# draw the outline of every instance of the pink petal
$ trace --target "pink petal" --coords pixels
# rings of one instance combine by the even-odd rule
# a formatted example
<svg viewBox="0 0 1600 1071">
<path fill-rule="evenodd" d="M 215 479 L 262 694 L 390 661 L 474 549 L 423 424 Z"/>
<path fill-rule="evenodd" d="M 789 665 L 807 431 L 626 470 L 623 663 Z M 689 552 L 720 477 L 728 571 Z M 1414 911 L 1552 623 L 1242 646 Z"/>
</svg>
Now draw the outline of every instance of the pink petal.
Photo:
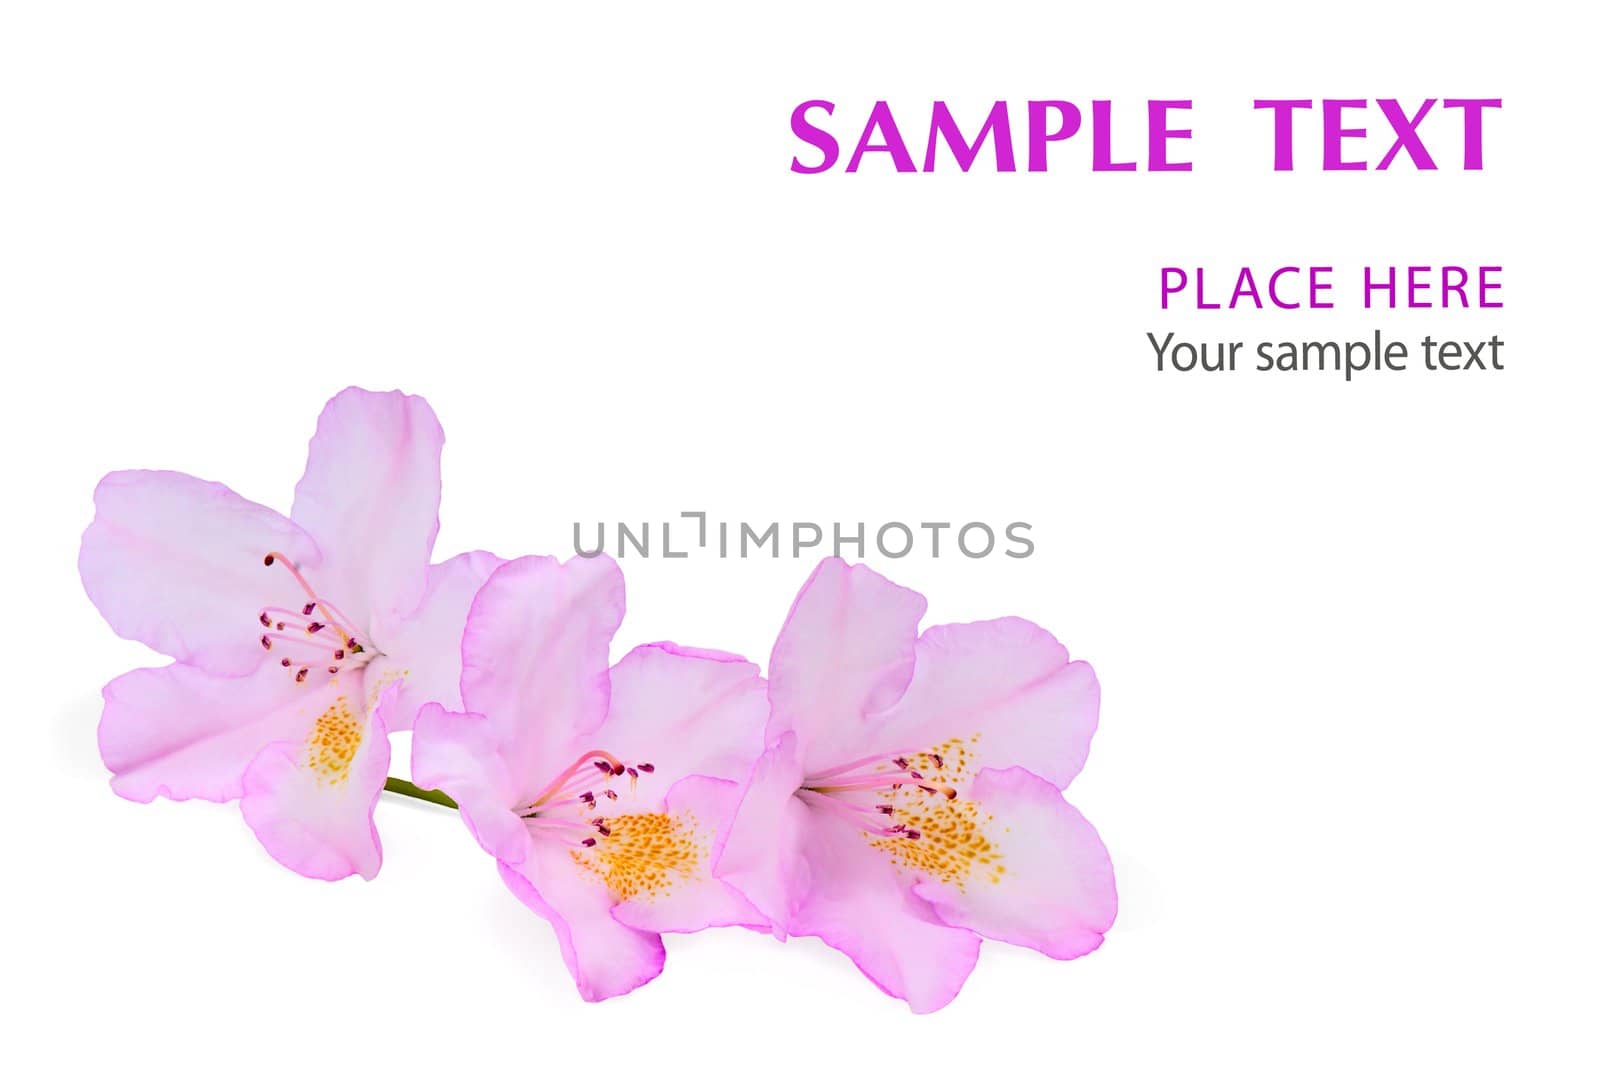
<svg viewBox="0 0 1600 1071">
<path fill-rule="evenodd" d="M 839 558 L 824 559 L 798 595 L 773 650 L 770 662 L 770 695 L 773 713 L 768 742 L 785 730 L 795 729 L 811 769 L 849 758 L 863 730 L 862 719 L 892 706 L 911 680 L 918 623 L 927 606 L 921 595 L 893 584 L 864 565 L 847 565 Z"/>
<path fill-rule="evenodd" d="M 1055 959 L 1070 959 L 1098 948 L 1116 915 L 1117 899 L 1111 860 L 1094 829 L 1051 783 L 1019 768 L 1002 770 L 984 769 L 977 777 L 968 798 L 995 817 L 990 824 L 1004 872 L 975 874 L 966 882 L 919 881 L 914 892 L 934 906 L 939 917 L 951 925 L 965 927 L 987 937 L 1040 950 Z"/>
<path fill-rule="evenodd" d="M 621 995 L 657 977 L 664 966 L 665 950 L 659 936 L 623 925 L 611 916 L 612 900 L 606 888 L 573 863 L 565 846 L 549 841 L 537 841 L 527 860 L 515 866 L 502 862 L 499 868 L 506 885 L 529 907 L 550 922 L 556 933 L 566 963 L 585 1001 L 598 1001 Z"/>
<path fill-rule="evenodd" d="M 900 702 L 873 725 L 872 754 L 890 750 L 936 751 L 953 739 L 966 763 L 966 773 L 947 766 L 942 779 L 958 786 L 983 767 L 1023 766 L 1063 789 L 1083 766 L 1098 719 L 1099 685 L 1088 662 L 1070 662 L 1067 651 L 1048 632 L 1018 617 L 929 628 L 917 643 L 915 675 Z"/>
<path fill-rule="evenodd" d="M 716 851 L 712 872 L 738 890 L 770 921 L 772 933 L 780 939 L 785 938 L 810 886 L 809 868 L 804 855 L 802 838 L 810 812 L 794 795 L 804 779 L 794 732 L 786 733 L 757 760 L 742 788 L 738 807 Z"/>
<path fill-rule="evenodd" d="M 220 677 L 181 663 L 159 668 L 138 669 L 112 680 L 103 691 L 105 705 L 98 733 L 102 759 L 113 774 L 112 787 L 119 795 L 143 803 L 160 796 L 181 800 L 196 798 L 220 802 L 240 797 L 244 770 L 262 748 L 275 741 L 300 740 L 335 692 L 332 684 L 319 688 L 294 685 L 291 674 L 273 662 L 247 677 Z"/>
<path fill-rule="evenodd" d="M 268 655 L 259 642 L 261 627 L 257 618 L 264 607 L 299 597 L 283 570 L 266 568 L 263 561 L 270 551 L 290 556 L 297 562 L 316 564 L 320 553 L 308 534 L 276 512 L 244 499 L 224 486 L 171 471 L 124 471 L 107 474 L 95 491 L 96 515 L 82 538 L 78 567 L 87 594 L 117 634 L 141 642 L 162 653 L 217 674 L 239 676 L 251 673 Z"/>
<path fill-rule="evenodd" d="M 677 828 L 699 842 L 699 863 L 691 873 L 677 872 L 669 885 L 649 895 L 627 898 L 613 907 L 612 916 L 627 926 L 652 932 L 693 932 L 710 927 L 735 926 L 766 930 L 768 921 L 743 896 L 713 876 L 710 869 L 711 856 L 718 835 L 726 828 L 739 804 L 741 789 L 737 783 L 710 777 L 688 777 L 676 783 L 666 795 L 663 811 L 674 818 Z"/>
<path fill-rule="evenodd" d="M 485 716 L 498 748 L 525 794 L 535 795 L 581 752 L 577 740 L 597 727 L 606 715 L 610 691 L 608 669 L 610 641 L 624 614 L 623 575 L 608 557 L 575 558 L 564 564 L 546 557 L 524 557 L 500 566 L 481 588 L 469 613 L 462 642 L 463 666 L 461 689 L 466 709 Z"/>
<path fill-rule="evenodd" d="M 429 567 L 427 587 L 421 604 L 408 616 L 394 618 L 380 626 L 376 639 L 385 656 L 374 663 L 370 672 L 397 679 L 399 686 L 389 721 L 390 732 L 410 730 L 418 709 L 431 701 L 454 711 L 464 707 L 460 691 L 462 633 L 471 603 L 488 576 L 502 563 L 495 555 L 483 551 L 466 553 Z"/>
<path fill-rule="evenodd" d="M 488 721 L 482 715 L 449 712 L 435 703 L 423 707 L 416 719 L 412 745 L 412 781 L 422 788 L 443 790 L 457 802 L 463 820 L 483 848 L 497 858 L 510 863 L 521 863 L 528 851 L 528 833 L 512 809 L 519 801 L 515 781 L 498 752 Z"/>
<path fill-rule="evenodd" d="M 627 798 L 631 806 L 648 809 L 657 808 L 669 788 L 681 778 L 698 774 L 741 783 L 761 750 L 768 712 L 765 685 L 756 666 L 734 655 L 663 644 L 636 647 L 610 670 L 610 711 L 595 737 L 595 746 L 609 750 L 626 764 L 648 763 L 654 767 L 629 787 Z"/>
<path fill-rule="evenodd" d="M 390 751 L 382 716 L 383 704 L 368 717 L 362 713 L 359 675 L 351 675 L 349 686 L 320 716 L 303 742 L 273 744 L 263 750 L 245 771 L 240 806 L 244 818 L 268 852 L 283 865 L 307 877 L 331 881 L 357 874 L 370 881 L 381 866 L 381 848 L 372 816 L 387 776 Z"/>
<path fill-rule="evenodd" d="M 332 398 L 323 410 L 310 446 L 305 473 L 296 488 L 291 517 L 317 540 L 325 558 L 319 574 L 323 592 L 363 628 L 376 617 L 413 610 L 423 595 L 438 522 L 443 431 L 426 400 L 396 391 L 377 393 L 351 387 Z"/>
<path fill-rule="evenodd" d="M 910 880 L 895 869 L 886 855 L 870 847 L 862 831 L 838 819 L 812 813 L 803 836 L 812 884 L 790 931 L 797 936 L 815 936 L 844 953 L 885 993 L 903 999 L 917 1013 L 936 1011 L 954 998 L 975 965 L 981 941 L 971 932 L 945 925 L 928 904 L 909 893 Z"/>
</svg>

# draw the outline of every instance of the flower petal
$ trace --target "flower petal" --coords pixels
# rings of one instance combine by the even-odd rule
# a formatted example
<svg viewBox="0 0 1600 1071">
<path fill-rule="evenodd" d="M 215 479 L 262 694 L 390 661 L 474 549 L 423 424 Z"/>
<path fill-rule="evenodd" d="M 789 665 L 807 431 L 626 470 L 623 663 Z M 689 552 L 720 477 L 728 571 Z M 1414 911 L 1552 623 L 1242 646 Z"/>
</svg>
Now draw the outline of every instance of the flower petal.
<svg viewBox="0 0 1600 1071">
<path fill-rule="evenodd" d="M 573 863 L 564 845 L 541 839 L 524 862 L 515 866 L 502 862 L 499 867 L 502 878 L 518 899 L 550 922 L 555 931 L 568 969 L 585 1001 L 598 1001 L 621 995 L 657 977 L 664 966 L 665 950 L 659 935 L 636 930 L 617 921 L 611 916 L 612 900 L 606 887 Z"/>
<path fill-rule="evenodd" d="M 937 915 L 951 925 L 968 928 L 986 937 L 1037 949 L 1056 959 L 1070 959 L 1098 948 L 1116 915 L 1117 899 L 1111 860 L 1094 829 L 1051 783 L 1018 767 L 1004 770 L 985 769 L 977 775 L 968 798 L 995 816 L 991 826 L 1004 871 L 962 883 L 919 881 L 913 891 L 934 906 Z"/>
<path fill-rule="evenodd" d="M 120 796 L 144 803 L 162 795 L 175 800 L 202 799 L 221 802 L 241 796 L 243 772 L 261 749 L 272 742 L 301 739 L 334 692 L 331 685 L 318 689 L 296 688 L 291 675 L 273 663 L 246 677 L 220 677 L 180 663 L 158 668 L 138 669 L 112 680 L 103 691 L 105 705 L 99 728 L 99 745 L 103 761 L 113 775 L 112 787 Z"/>
<path fill-rule="evenodd" d="M 1023 766 L 1063 789 L 1083 767 L 1098 720 L 1100 693 L 1094 672 L 1088 663 L 1070 661 L 1066 650 L 1050 633 L 1019 617 L 929 628 L 917 642 L 915 676 L 898 704 L 874 723 L 872 753 L 896 749 L 921 750 L 936 748 L 946 741 L 958 741 L 968 755 L 965 776 L 947 767 L 942 779 L 958 785 L 984 767 Z"/>
<path fill-rule="evenodd" d="M 710 927 L 735 926 L 767 930 L 767 919 L 734 889 L 711 875 L 711 856 L 717 837 L 729 825 L 742 794 L 738 783 L 716 778 L 693 776 L 679 781 L 666 795 L 663 810 L 678 831 L 692 842 L 697 852 L 692 863 L 676 870 L 666 885 L 647 894 L 630 896 L 613 907 L 612 917 L 633 928 L 653 932 L 693 932 Z"/>
<path fill-rule="evenodd" d="M 549 557 L 524 557 L 497 568 L 479 592 L 469 613 L 462 641 L 463 670 L 460 688 L 467 710 L 485 715 L 501 755 L 525 792 L 535 793 L 577 756 L 577 739 L 596 728 L 606 715 L 610 692 L 608 668 L 610 641 L 624 614 L 624 589 L 621 571 L 609 557 L 575 558 L 562 565 Z"/>
<path fill-rule="evenodd" d="M 811 884 L 802 839 L 808 816 L 807 808 L 794 795 L 804 779 L 795 733 L 785 733 L 758 759 L 743 786 L 736 813 L 714 853 L 713 873 L 737 889 L 769 920 L 774 936 L 784 940 Z"/>
<path fill-rule="evenodd" d="M 812 884 L 790 931 L 797 936 L 816 936 L 847 955 L 885 993 L 905 1000 L 913 1012 L 934 1012 L 954 998 L 976 963 L 981 940 L 969 931 L 945 925 L 927 903 L 909 893 L 909 880 L 865 841 L 869 835 L 843 821 L 812 812 L 803 835 Z"/>
<path fill-rule="evenodd" d="M 88 596 L 117 634 L 143 643 L 168 656 L 220 675 L 242 676 L 253 672 L 268 656 L 259 643 L 261 609 L 287 598 L 298 606 L 298 591 L 283 571 L 264 568 L 265 555 L 275 551 L 315 565 L 320 553 L 306 532 L 274 511 L 246 500 L 223 485 L 168 471 L 119 471 L 105 476 L 95 491 L 96 516 L 82 537 L 78 569 Z"/>
<path fill-rule="evenodd" d="M 760 752 L 768 713 L 765 684 L 756 666 L 734 655 L 662 643 L 637 647 L 614 666 L 610 674 L 611 697 L 608 716 L 595 735 L 595 745 L 613 751 L 624 763 L 649 762 L 655 770 L 641 775 L 628 796 L 629 805 L 649 810 L 659 806 L 667 791 L 681 778 L 698 774 L 742 783 Z"/>
<path fill-rule="evenodd" d="M 919 593 L 895 585 L 863 565 L 846 565 L 839 557 L 823 559 L 799 593 L 775 645 L 769 665 L 773 718 L 767 734 L 769 743 L 784 731 L 795 729 L 809 767 L 825 766 L 850 756 L 863 729 L 862 719 L 892 706 L 905 690 L 912 677 L 917 626 L 927 604 Z"/>
<path fill-rule="evenodd" d="M 320 416 L 303 476 L 296 487 L 291 517 L 316 539 L 324 554 L 320 583 L 358 625 L 369 626 L 376 616 L 410 612 L 423 597 L 438 521 L 443 431 L 426 400 L 396 391 L 377 393 L 350 387 L 329 400 Z"/>
<path fill-rule="evenodd" d="M 424 706 L 416 718 L 412 744 L 412 779 L 419 787 L 442 790 L 456 801 L 464 822 L 484 849 L 501 860 L 516 863 L 525 858 L 528 848 L 528 833 L 511 808 L 517 803 L 518 788 L 498 751 L 487 719 L 477 714 L 448 712 L 437 703 Z"/>
<path fill-rule="evenodd" d="M 462 633 L 471 603 L 484 582 L 502 562 L 490 552 L 468 552 L 429 567 L 427 589 L 419 606 L 409 615 L 393 618 L 379 626 L 376 640 L 385 654 L 370 671 L 399 684 L 388 725 L 391 732 L 410 730 L 418 709 L 428 703 L 438 703 L 453 711 L 464 707 L 460 691 Z"/>
<path fill-rule="evenodd" d="M 244 818 L 268 852 L 282 864 L 307 877 L 333 881 L 358 873 L 370 881 L 381 866 L 381 848 L 372 816 L 387 776 L 390 750 L 382 715 L 392 691 L 369 717 L 362 712 L 360 683 L 353 678 L 316 720 L 303 742 L 273 744 L 263 750 L 245 771 L 240 806 Z"/>
</svg>

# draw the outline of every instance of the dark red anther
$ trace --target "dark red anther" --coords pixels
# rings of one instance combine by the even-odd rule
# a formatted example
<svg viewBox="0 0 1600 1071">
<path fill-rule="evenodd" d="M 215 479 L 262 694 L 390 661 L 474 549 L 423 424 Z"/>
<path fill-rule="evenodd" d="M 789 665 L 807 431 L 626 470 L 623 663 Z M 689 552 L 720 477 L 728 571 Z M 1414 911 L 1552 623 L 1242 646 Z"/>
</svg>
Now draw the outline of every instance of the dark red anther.
<svg viewBox="0 0 1600 1071">
<path fill-rule="evenodd" d="M 264 559 L 264 566 L 270 567 L 274 564 L 275 558 L 274 554 L 268 553 Z"/>
<path fill-rule="evenodd" d="M 923 784 L 914 786 L 931 794 L 938 791 L 935 787 Z"/>
<path fill-rule="evenodd" d="M 609 776 L 613 772 L 609 763 L 602 760 L 594 760 L 593 765 L 603 773 Z"/>
<path fill-rule="evenodd" d="M 338 670 L 338 666 L 329 666 L 328 671 L 330 675 L 337 674 Z"/>
<path fill-rule="evenodd" d="M 346 641 L 346 647 L 353 653 L 359 653 L 363 650 L 353 637 Z"/>
<path fill-rule="evenodd" d="M 593 806 L 595 802 L 594 794 L 592 792 L 586 791 L 579 796 L 580 801 Z"/>
<path fill-rule="evenodd" d="M 633 767 L 627 767 L 626 772 L 632 779 L 637 780 L 638 776 L 638 770 Z"/>
<path fill-rule="evenodd" d="M 653 773 L 655 770 L 655 766 L 651 763 L 642 762 L 637 765 L 637 769 L 645 773 Z"/>
<path fill-rule="evenodd" d="M 917 780 L 923 780 L 923 775 L 919 772 L 911 769 L 909 772 L 912 779 Z"/>
<path fill-rule="evenodd" d="M 335 650 L 333 657 L 336 660 L 342 660 L 345 656 L 345 650 L 342 648 Z"/>
<path fill-rule="evenodd" d="M 931 753 L 930 757 L 935 767 L 941 770 L 944 766 L 944 761 L 941 755 L 935 753 Z"/>
<path fill-rule="evenodd" d="M 274 624 L 275 630 L 282 631 L 285 627 L 285 622 L 279 621 Z"/>
<path fill-rule="evenodd" d="M 263 634 L 260 638 L 260 642 L 264 649 L 271 650 L 271 641 L 269 637 Z"/>
<path fill-rule="evenodd" d="M 890 834 L 898 834 L 904 832 L 906 828 L 903 824 L 897 824 L 887 828 L 886 832 Z"/>
<path fill-rule="evenodd" d="M 894 807 L 891 805 L 885 804 L 881 804 L 876 807 L 878 812 L 887 815 L 892 815 L 894 812 Z"/>
<path fill-rule="evenodd" d="M 589 837 L 591 838 L 584 838 L 582 841 L 583 846 L 591 848 L 596 846 L 597 842 L 595 838 Z"/>
<path fill-rule="evenodd" d="M 903 834 L 904 837 L 911 840 L 915 840 L 920 839 L 921 835 L 917 830 L 911 829 L 906 829 Z"/>
<path fill-rule="evenodd" d="M 280 663 L 282 667 L 287 668 L 292 664 L 291 659 L 287 658 L 283 658 Z"/>
<path fill-rule="evenodd" d="M 624 773 L 625 768 L 622 764 L 618 763 L 610 766 L 610 773 L 614 776 L 619 776 Z"/>
<path fill-rule="evenodd" d="M 302 683 L 306 678 L 309 671 L 305 668 L 301 668 L 296 675 L 295 679 L 296 683 Z"/>
<path fill-rule="evenodd" d="M 615 790 L 605 789 L 604 794 L 607 798 L 614 801 L 619 798 Z"/>
<path fill-rule="evenodd" d="M 267 613 L 263 611 L 258 618 L 263 627 L 269 627 L 272 625 L 272 621 Z"/>
<path fill-rule="evenodd" d="M 313 602 L 309 602 L 304 605 L 302 612 L 303 616 L 310 616 L 317 605 Z"/>
<path fill-rule="evenodd" d="M 324 627 L 323 622 L 313 622 L 307 626 L 307 632 L 313 634 L 321 631 Z"/>
<path fill-rule="evenodd" d="M 909 763 L 904 757 L 896 757 L 893 761 L 896 766 L 903 770 L 907 769 L 909 767 Z"/>
<path fill-rule="evenodd" d="M 612 834 L 610 828 L 600 819 L 596 819 L 593 824 L 598 832 L 604 837 L 608 837 Z"/>
</svg>

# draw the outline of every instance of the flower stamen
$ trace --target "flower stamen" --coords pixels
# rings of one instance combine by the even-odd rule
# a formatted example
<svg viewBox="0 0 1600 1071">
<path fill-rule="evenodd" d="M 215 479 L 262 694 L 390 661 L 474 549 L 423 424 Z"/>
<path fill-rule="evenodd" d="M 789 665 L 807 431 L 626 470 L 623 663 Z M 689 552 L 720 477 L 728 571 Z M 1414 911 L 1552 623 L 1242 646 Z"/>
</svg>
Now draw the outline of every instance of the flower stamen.
<svg viewBox="0 0 1600 1071">
<path fill-rule="evenodd" d="M 564 769 L 529 803 L 513 809 L 531 833 L 554 839 L 573 850 L 594 848 L 613 833 L 614 817 L 599 813 L 580 821 L 574 816 L 596 811 L 606 802 L 619 801 L 619 794 L 605 785 L 610 779 L 627 775 L 635 785 L 640 774 L 654 772 L 655 766 L 647 762 L 629 765 L 607 751 L 597 749 L 584 752 Z"/>
<path fill-rule="evenodd" d="M 897 866 L 923 877 L 963 887 L 971 880 L 1000 881 L 1005 871 L 1000 852 L 993 840 L 993 816 L 971 799 L 958 797 L 957 787 L 978 764 L 970 746 L 978 744 L 976 735 L 968 740 L 951 739 L 932 749 L 880 754 L 836 766 L 808 776 L 796 796 L 809 806 L 853 825 L 872 847 L 889 855 Z"/>
<path fill-rule="evenodd" d="M 889 774 L 843 782 L 824 782 L 808 781 L 805 787 L 813 792 L 824 793 L 850 792 L 856 790 L 889 788 L 897 789 L 907 784 L 931 794 L 939 794 L 950 800 L 957 798 L 957 790 L 951 786 L 936 782 L 926 781 L 923 775 L 912 769 L 903 773 Z"/>
<path fill-rule="evenodd" d="M 613 778 L 626 774 L 635 785 L 640 774 L 653 772 L 655 768 L 652 763 L 640 763 L 629 766 L 607 751 L 595 749 L 585 752 L 559 773 L 543 791 L 529 803 L 517 810 L 523 818 L 532 818 L 551 808 L 579 803 L 592 809 L 598 802 L 592 786 L 598 786 Z M 616 792 L 608 788 L 599 793 L 612 801 L 618 798 Z"/>
<path fill-rule="evenodd" d="M 306 596 L 307 601 L 297 610 L 279 606 L 266 606 L 259 611 L 257 621 L 265 631 L 260 638 L 262 648 L 272 650 L 276 642 L 285 640 L 322 652 L 323 658 L 308 663 L 284 657 L 279 664 L 295 670 L 294 681 L 302 684 L 313 669 L 323 669 L 330 675 L 336 675 L 347 656 L 368 654 L 370 644 L 344 613 L 331 603 L 319 596 L 292 560 L 275 551 L 265 555 L 264 564 L 268 568 L 280 563 L 288 571 Z M 376 656 L 375 652 L 350 668 L 358 668 Z M 330 630 L 337 636 L 325 634 Z"/>
</svg>

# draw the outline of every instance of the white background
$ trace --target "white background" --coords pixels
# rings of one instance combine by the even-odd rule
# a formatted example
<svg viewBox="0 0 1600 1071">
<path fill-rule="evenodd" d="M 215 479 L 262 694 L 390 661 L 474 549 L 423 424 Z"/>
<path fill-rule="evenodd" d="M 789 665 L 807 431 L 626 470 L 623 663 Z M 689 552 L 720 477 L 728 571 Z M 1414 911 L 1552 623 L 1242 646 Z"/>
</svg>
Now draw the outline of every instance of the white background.
<svg viewBox="0 0 1600 1071">
<path fill-rule="evenodd" d="M 979 4 L 636 5 L 7 3 L 0 29 L 0 320 L 6 465 L 3 1000 L 6 1064 L 130 1067 L 612 1065 L 1228 1067 L 1594 1066 L 1597 940 L 1594 214 L 1588 35 L 1540 5 L 1082 6 Z M 1067 964 L 991 942 L 964 993 L 943 1013 L 914 1018 L 822 945 L 726 931 L 672 940 L 665 976 L 631 996 L 593 1007 L 578 1000 L 547 926 L 516 903 L 451 814 L 391 800 L 379 809 L 387 862 L 377 882 L 311 883 L 272 864 L 229 806 L 126 803 L 106 789 L 93 738 L 103 681 L 159 657 L 113 637 L 80 591 L 73 560 L 98 476 L 121 466 L 186 469 L 285 509 L 320 405 L 348 383 L 424 393 L 449 434 L 440 552 L 569 553 L 572 521 L 660 520 L 694 508 L 731 521 L 1030 521 L 1039 547 L 1032 559 L 872 561 L 930 597 L 929 622 L 1027 614 L 1097 666 L 1106 696 L 1093 755 L 1069 796 L 1099 827 L 1118 865 L 1122 914 L 1100 952 Z M 1127 111 L 1118 147 L 1138 150 L 1145 98 L 1194 98 L 1193 174 L 1091 175 L 1086 129 L 1044 175 L 944 174 L 790 175 L 789 109 L 811 96 L 833 99 L 845 151 L 873 99 L 891 99 L 918 160 L 933 98 L 970 121 L 996 100 L 1111 98 Z M 1334 314 L 1160 313 L 1157 268 L 1330 263 L 1347 285 L 1364 264 L 1504 264 L 1504 311 L 1364 315 L 1348 285 Z M 1442 171 L 1274 175 L 1260 97 L 1504 97 L 1486 119 L 1486 169 L 1462 175 L 1454 115 L 1437 109 L 1422 128 Z M 1505 372 L 1375 377 L 1155 375 L 1144 331 L 1225 338 L 1358 336 L 1372 330 L 1507 339 Z M 744 652 L 761 663 L 811 560 L 626 560 L 631 608 L 615 651 L 659 637 Z M 1374 108 L 1371 160 L 1389 144 Z"/>
</svg>

